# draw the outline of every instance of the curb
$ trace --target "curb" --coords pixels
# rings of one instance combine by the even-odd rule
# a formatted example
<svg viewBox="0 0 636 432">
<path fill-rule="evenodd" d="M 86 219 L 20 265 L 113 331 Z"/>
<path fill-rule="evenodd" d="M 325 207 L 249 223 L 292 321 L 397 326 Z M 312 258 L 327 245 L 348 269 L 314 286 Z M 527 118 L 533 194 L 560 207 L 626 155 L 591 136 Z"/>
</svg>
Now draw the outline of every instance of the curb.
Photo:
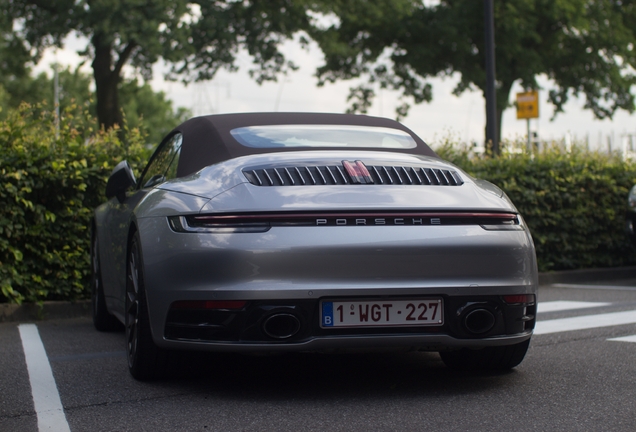
<svg viewBox="0 0 636 432">
<path fill-rule="evenodd" d="M 569 283 L 573 284 L 580 283 L 588 283 L 598 281 L 612 281 L 630 279 L 636 279 L 636 266 L 631 266 L 627 267 L 602 268 L 592 269 L 584 269 L 539 273 L 539 286 L 561 283 Z"/>
<path fill-rule="evenodd" d="M 21 305 L 9 304 L 0 304 L 0 323 L 9 322 L 27 322 L 54 319 L 61 319 L 91 316 L 91 300 L 83 300 L 75 302 L 55 301 L 44 302 L 41 307 L 35 304 L 25 304 Z M 539 285 L 541 286 L 559 283 L 587 283 L 597 281 L 612 281 L 624 279 L 636 279 L 636 266 L 624 267 L 574 270 L 539 273 Z"/>
</svg>

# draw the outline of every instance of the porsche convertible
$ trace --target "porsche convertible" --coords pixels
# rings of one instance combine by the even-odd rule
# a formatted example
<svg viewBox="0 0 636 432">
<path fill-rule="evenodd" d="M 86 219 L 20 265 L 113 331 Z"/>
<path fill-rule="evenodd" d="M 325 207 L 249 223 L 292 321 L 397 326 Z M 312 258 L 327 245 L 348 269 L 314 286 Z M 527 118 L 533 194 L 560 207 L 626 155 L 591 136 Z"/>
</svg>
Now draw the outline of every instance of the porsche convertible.
<svg viewBox="0 0 636 432">
<path fill-rule="evenodd" d="M 384 349 L 435 351 L 450 368 L 505 370 L 517 366 L 526 354 L 535 325 L 538 278 L 535 252 L 530 232 L 521 215 L 502 190 L 487 181 L 476 179 L 441 158 L 413 132 L 394 120 L 359 115 L 312 113 L 248 113 L 195 117 L 176 127 L 160 144 L 137 179 L 126 160 L 116 165 L 106 185 L 107 201 L 95 210 L 92 228 L 92 293 L 94 326 L 102 332 L 125 326 L 128 366 L 133 377 L 142 380 L 160 376 L 179 349 L 252 353 L 303 352 L 340 352 Z"/>
</svg>

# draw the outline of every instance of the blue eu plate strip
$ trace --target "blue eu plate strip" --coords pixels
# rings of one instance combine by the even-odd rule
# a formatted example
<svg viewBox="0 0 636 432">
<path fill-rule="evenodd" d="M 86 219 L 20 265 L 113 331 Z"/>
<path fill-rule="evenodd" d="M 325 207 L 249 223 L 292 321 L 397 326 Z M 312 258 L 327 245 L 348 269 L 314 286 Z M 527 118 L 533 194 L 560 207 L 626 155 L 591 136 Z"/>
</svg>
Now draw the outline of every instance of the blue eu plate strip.
<svg viewBox="0 0 636 432">
<path fill-rule="evenodd" d="M 322 325 L 325 326 L 333 326 L 333 302 L 323 302 L 322 305 Z"/>
</svg>

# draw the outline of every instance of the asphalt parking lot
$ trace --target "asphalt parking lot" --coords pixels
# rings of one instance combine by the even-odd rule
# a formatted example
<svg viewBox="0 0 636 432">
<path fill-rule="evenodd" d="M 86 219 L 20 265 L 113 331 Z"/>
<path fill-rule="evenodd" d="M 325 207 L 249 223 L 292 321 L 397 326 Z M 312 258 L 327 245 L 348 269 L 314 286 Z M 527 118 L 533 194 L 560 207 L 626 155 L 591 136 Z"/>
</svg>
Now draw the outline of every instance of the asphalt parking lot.
<svg viewBox="0 0 636 432">
<path fill-rule="evenodd" d="M 634 430 L 636 413 L 633 408 L 636 386 L 636 278 L 550 280 L 539 290 L 539 320 L 529 353 L 521 366 L 508 373 L 456 373 L 444 367 L 436 353 L 339 354 L 335 355 L 299 354 L 261 357 L 238 355 L 185 354 L 180 358 L 171 377 L 151 383 L 139 383 L 129 376 L 126 365 L 123 333 L 96 333 L 88 317 L 0 323 L 0 431 L 85 431 L 326 430 L 560 430 Z M 33 341 L 41 340 L 42 351 L 33 350 Z M 43 371 L 50 366 L 50 381 Z"/>
</svg>

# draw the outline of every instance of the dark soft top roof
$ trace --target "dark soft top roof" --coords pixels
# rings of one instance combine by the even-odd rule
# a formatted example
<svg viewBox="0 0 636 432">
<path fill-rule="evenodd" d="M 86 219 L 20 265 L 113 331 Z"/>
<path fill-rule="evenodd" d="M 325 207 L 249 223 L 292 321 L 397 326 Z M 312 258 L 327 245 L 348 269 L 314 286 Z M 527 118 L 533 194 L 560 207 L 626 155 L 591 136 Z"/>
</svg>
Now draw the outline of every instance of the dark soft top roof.
<svg viewBox="0 0 636 432">
<path fill-rule="evenodd" d="M 183 133 L 183 143 L 177 173 L 179 178 L 193 173 L 209 165 L 245 155 L 286 151 L 298 151 L 319 150 L 316 148 L 304 147 L 282 148 L 261 148 L 247 147 L 237 142 L 230 133 L 232 129 L 249 126 L 299 124 L 313 125 L 317 124 L 334 125 L 374 126 L 398 129 L 406 132 L 411 135 L 417 144 L 417 148 L 405 149 L 356 148 L 360 150 L 387 151 L 414 154 L 437 157 L 433 150 L 408 128 L 392 119 L 350 114 L 308 113 L 240 113 L 202 116 L 190 119 L 175 128 L 171 133 L 179 132 Z M 336 147 L 330 147 L 329 150 L 340 150 Z M 343 146 L 342 150 L 352 150 Z"/>
</svg>

